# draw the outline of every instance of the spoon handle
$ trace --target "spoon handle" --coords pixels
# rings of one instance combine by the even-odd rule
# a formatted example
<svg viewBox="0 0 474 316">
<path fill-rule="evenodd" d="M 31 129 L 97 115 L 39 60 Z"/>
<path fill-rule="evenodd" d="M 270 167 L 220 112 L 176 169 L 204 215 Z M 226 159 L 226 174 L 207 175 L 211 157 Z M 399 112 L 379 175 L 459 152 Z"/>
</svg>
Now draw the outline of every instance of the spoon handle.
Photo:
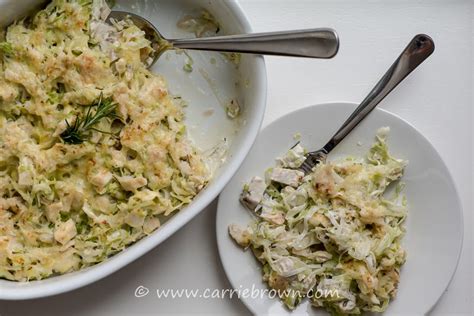
<svg viewBox="0 0 474 316">
<path fill-rule="evenodd" d="M 372 90 L 351 115 L 344 123 L 327 144 L 322 148 L 327 154 L 368 115 L 397 85 L 426 59 L 433 53 L 435 46 L 433 41 L 428 35 L 422 34 L 417 34 L 411 41 L 394 63 Z"/>
<path fill-rule="evenodd" d="M 339 41 L 337 33 L 333 30 L 328 28 L 320 28 L 316 29 L 311 29 L 281 32 L 259 33 L 239 35 L 221 36 L 201 38 L 168 40 L 174 47 L 186 49 L 232 52 L 287 56 L 321 58 L 331 58 L 335 56 L 339 47 Z"/>
</svg>

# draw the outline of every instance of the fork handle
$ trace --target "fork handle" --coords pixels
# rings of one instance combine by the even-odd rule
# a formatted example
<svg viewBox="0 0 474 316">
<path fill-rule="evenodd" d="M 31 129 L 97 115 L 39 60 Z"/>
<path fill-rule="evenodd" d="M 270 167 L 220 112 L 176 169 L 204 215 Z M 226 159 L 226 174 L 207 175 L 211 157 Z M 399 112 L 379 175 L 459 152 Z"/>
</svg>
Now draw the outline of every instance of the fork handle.
<svg viewBox="0 0 474 316">
<path fill-rule="evenodd" d="M 428 57 L 433 53 L 435 46 L 433 41 L 428 35 L 422 34 L 417 34 L 411 41 L 394 63 L 377 84 L 351 115 L 323 148 L 326 154 L 330 152 L 348 134 L 384 99 L 397 85 Z"/>
<path fill-rule="evenodd" d="M 319 28 L 315 29 L 311 29 L 277 32 L 248 34 L 185 39 L 167 39 L 175 48 L 213 51 L 217 51 L 247 53 L 301 57 L 322 58 L 331 58 L 335 56 L 339 47 L 339 41 L 337 33 L 333 29 L 327 28 Z"/>
</svg>

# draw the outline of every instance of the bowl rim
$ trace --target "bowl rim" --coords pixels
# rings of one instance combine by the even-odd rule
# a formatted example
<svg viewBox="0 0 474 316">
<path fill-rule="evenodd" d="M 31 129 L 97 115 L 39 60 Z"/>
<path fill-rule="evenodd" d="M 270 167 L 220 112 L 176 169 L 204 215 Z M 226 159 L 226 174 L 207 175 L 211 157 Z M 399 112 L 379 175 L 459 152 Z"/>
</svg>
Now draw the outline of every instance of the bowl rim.
<svg viewBox="0 0 474 316">
<path fill-rule="evenodd" d="M 87 268 L 42 280 L 26 282 L 18 282 L 6 280 L 0 280 L 0 300 L 25 300 L 46 297 L 65 293 L 85 286 L 108 276 L 126 266 L 156 247 L 185 225 L 208 206 L 218 195 L 236 172 L 249 152 L 257 137 L 263 122 L 267 98 L 267 77 L 265 61 L 262 55 L 253 55 L 257 75 L 254 79 L 258 84 L 260 89 L 256 95 L 258 106 L 253 115 L 254 119 L 248 120 L 245 126 L 248 131 L 243 137 L 241 144 L 221 173 L 206 189 L 205 194 L 195 199 L 193 204 L 187 207 L 186 212 L 181 211 L 179 221 L 174 223 L 170 222 L 153 233 L 115 255 L 100 263 Z M 251 33 L 253 30 L 245 12 L 238 1 L 224 1 L 221 5 L 227 8 L 241 25 L 245 33 Z M 15 284 L 13 288 L 7 286 L 5 290 L 2 289 L 4 282 Z"/>
<path fill-rule="evenodd" d="M 460 196 L 458 186 L 450 170 L 439 152 L 430 140 L 412 124 L 400 116 L 388 110 L 376 106 L 375 111 L 380 111 L 401 121 L 417 132 L 420 136 L 433 150 L 440 160 L 441 164 L 446 171 L 447 175 L 453 186 L 454 193 L 459 206 L 460 214 L 459 222 L 460 232 L 460 237 L 457 256 L 454 267 L 451 272 L 451 274 L 444 287 L 445 289 L 433 303 L 426 312 L 428 313 L 432 311 L 436 305 L 437 305 L 452 282 L 459 266 L 460 259 L 463 253 L 465 222 L 464 210 Z M 229 276 L 232 274 L 228 266 L 224 264 L 222 259 L 225 253 L 225 247 L 222 241 L 224 237 L 219 237 L 219 211 L 221 202 L 221 196 L 219 196 L 215 222 L 215 230 L 218 252 L 220 261 L 227 279 L 232 287 L 236 288 L 236 284 L 233 283 L 233 279 Z M 293 111 L 284 114 L 268 124 L 262 129 L 262 131 L 272 124 L 277 124 L 287 116 L 293 113 L 306 110 L 311 107 L 328 106 L 351 106 L 354 108 L 358 106 L 358 103 L 349 101 L 333 101 L 329 102 L 325 102 L 308 105 Z M 248 299 L 240 299 L 239 299 L 249 311 L 253 313 L 254 311 Z"/>
</svg>

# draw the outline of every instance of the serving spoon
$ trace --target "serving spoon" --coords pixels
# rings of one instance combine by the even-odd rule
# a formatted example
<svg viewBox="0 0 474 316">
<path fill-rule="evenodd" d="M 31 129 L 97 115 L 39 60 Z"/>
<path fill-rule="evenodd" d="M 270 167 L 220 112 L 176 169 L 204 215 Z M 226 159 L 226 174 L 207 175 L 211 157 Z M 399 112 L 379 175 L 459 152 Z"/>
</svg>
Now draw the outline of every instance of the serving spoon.
<svg viewBox="0 0 474 316">
<path fill-rule="evenodd" d="M 288 31 L 220 36 L 199 38 L 183 39 L 166 39 L 151 22 L 140 16 L 129 12 L 117 11 L 113 10 L 108 17 L 106 21 L 130 19 L 136 26 L 144 31 L 147 38 L 151 40 L 156 53 L 152 56 L 153 60 L 148 67 L 150 67 L 155 63 L 163 52 L 174 48 L 181 49 L 230 52 L 301 57 L 320 58 L 332 58 L 337 54 L 339 46 L 339 41 L 337 33 L 333 29 L 327 28 L 320 28 Z"/>
<path fill-rule="evenodd" d="M 426 59 L 434 52 L 435 46 L 433 40 L 428 35 L 422 34 L 418 34 L 413 38 L 405 49 L 372 90 L 329 141 L 325 146 L 318 150 L 308 153 L 305 160 L 299 169 L 306 174 L 310 173 L 315 166 L 321 162 L 325 162 L 328 153 L 342 141 L 370 112 L 405 78 Z"/>
</svg>

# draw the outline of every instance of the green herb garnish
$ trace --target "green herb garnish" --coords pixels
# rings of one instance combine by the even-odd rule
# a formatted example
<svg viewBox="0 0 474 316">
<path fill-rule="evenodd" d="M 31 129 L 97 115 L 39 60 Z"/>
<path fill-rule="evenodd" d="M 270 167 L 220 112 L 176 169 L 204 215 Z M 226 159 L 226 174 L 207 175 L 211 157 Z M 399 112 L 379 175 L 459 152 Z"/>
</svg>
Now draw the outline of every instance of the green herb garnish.
<svg viewBox="0 0 474 316">
<path fill-rule="evenodd" d="M 14 55 L 14 50 L 11 43 L 7 42 L 0 42 L 0 50 L 6 57 L 10 57 Z"/>
<path fill-rule="evenodd" d="M 192 63 L 190 63 L 189 61 L 185 63 L 183 67 L 183 70 L 190 73 L 191 72 L 193 71 Z"/>
<path fill-rule="evenodd" d="M 70 213 L 64 212 L 60 212 L 60 219 L 63 223 L 64 222 L 68 221 L 71 217 Z"/>
<path fill-rule="evenodd" d="M 82 144 L 87 136 L 88 137 L 91 131 L 95 131 L 103 133 L 110 133 L 99 130 L 94 127 L 101 119 L 106 118 L 114 119 L 118 117 L 115 111 L 117 105 L 112 98 L 103 98 L 102 93 L 98 100 L 91 104 L 88 109 L 85 117 L 77 116 L 75 121 L 72 125 L 66 120 L 67 127 L 65 131 L 59 135 L 65 143 L 72 144 Z M 98 107 L 93 114 L 93 107 Z"/>
<path fill-rule="evenodd" d="M 83 52 L 81 50 L 73 49 L 71 51 L 73 55 L 78 56 L 80 56 Z"/>
<path fill-rule="evenodd" d="M 79 216 L 79 220 L 77 221 L 76 222 L 76 229 L 79 234 L 86 233 L 88 230 L 89 232 L 90 227 L 88 223 L 89 218 L 88 217 L 86 213 L 82 212 L 81 212 Z"/>
<path fill-rule="evenodd" d="M 193 71 L 193 62 L 194 64 L 193 58 L 189 55 L 187 51 L 184 51 L 185 56 L 186 54 L 187 59 L 183 67 L 183 70 L 190 73 L 191 72 Z"/>
</svg>

